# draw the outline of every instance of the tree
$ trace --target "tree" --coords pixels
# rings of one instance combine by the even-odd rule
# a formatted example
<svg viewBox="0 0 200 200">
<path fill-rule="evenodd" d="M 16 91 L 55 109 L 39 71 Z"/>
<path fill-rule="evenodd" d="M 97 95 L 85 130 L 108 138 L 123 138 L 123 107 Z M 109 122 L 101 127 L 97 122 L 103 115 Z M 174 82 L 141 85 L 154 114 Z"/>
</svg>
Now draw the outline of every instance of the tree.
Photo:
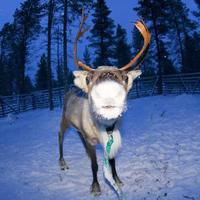
<svg viewBox="0 0 200 200">
<path fill-rule="evenodd" d="M 58 22 L 62 22 L 62 26 L 63 28 L 61 34 L 62 32 L 63 54 L 63 64 L 58 66 L 57 72 L 59 77 L 58 78 L 60 82 L 62 78 L 61 76 L 62 70 L 64 74 L 64 79 L 63 79 L 66 89 L 69 82 L 68 77 L 69 74 L 67 54 L 68 50 L 68 41 L 69 21 L 70 23 L 73 21 L 77 18 L 77 15 L 80 15 L 82 6 L 86 5 L 86 8 L 91 1 L 92 3 L 92 0 L 88 0 L 84 1 L 84 3 L 80 0 L 76 1 L 70 0 L 49 0 L 47 4 L 48 22 L 48 26 L 47 30 L 48 40 L 47 60 L 48 66 L 49 88 L 49 106 L 51 111 L 53 108 L 53 104 L 52 83 L 52 79 L 51 81 L 52 73 L 52 66 L 51 62 L 52 52 L 51 48 L 52 42 L 52 36 L 54 25 Z"/>
<path fill-rule="evenodd" d="M 48 80 L 47 65 L 47 58 L 45 54 L 43 54 L 40 59 L 40 61 L 38 65 L 38 69 L 36 73 L 35 79 L 36 83 L 35 85 L 36 89 L 41 90 L 49 89 L 48 88 Z"/>
<path fill-rule="evenodd" d="M 13 44 L 13 27 L 11 24 L 7 23 L 3 26 L 3 27 L 0 33 L 0 95 L 12 95 L 13 91 L 14 79 L 15 81 L 16 75 L 14 65 L 13 65 L 15 57 L 12 56 L 13 54 L 12 48 Z"/>
<path fill-rule="evenodd" d="M 116 60 L 115 63 L 116 66 L 121 67 L 128 63 L 131 59 L 131 51 L 130 46 L 127 42 L 127 34 L 125 30 L 119 25 L 118 24 L 115 37 L 114 46 L 114 52 L 113 50 L 114 59 Z"/>
<path fill-rule="evenodd" d="M 198 10 L 199 11 L 195 11 L 194 14 L 195 16 L 200 18 L 200 0 L 194 0 L 197 6 Z"/>
<path fill-rule="evenodd" d="M 15 28 L 15 32 L 16 42 L 18 54 L 18 59 L 17 63 L 18 69 L 17 71 L 18 75 L 17 74 L 18 79 L 17 82 L 19 94 L 24 93 L 25 79 L 26 65 L 28 58 L 29 52 L 29 48 L 32 41 L 36 37 L 40 30 L 40 22 L 41 12 L 42 8 L 40 4 L 40 0 L 34 0 L 36 1 L 31 0 L 27 0 L 21 4 L 20 9 L 16 9 L 14 16 L 14 21 L 13 23 Z"/>
<path fill-rule="evenodd" d="M 25 77 L 25 81 L 23 82 L 25 82 L 24 91 L 25 93 L 29 93 L 33 91 L 34 89 L 34 87 L 30 78 L 27 74 Z"/>
<path fill-rule="evenodd" d="M 162 39 L 164 42 L 163 38 L 167 36 L 169 29 L 169 19 L 170 1 L 168 0 L 141 0 L 139 1 L 139 5 L 135 10 L 137 11 L 138 15 L 142 17 L 144 20 L 149 22 L 149 26 L 151 30 L 152 36 L 152 40 L 156 46 L 152 45 L 156 50 L 156 59 L 158 71 L 158 80 L 157 85 L 159 94 L 162 94 L 162 76 L 163 68 L 162 64 L 167 60 L 161 61 L 166 58 L 162 55 L 161 47 Z"/>
<path fill-rule="evenodd" d="M 163 1 L 159 0 L 146 0 L 142 1 L 143 0 L 139 1 L 139 6 L 136 8 L 135 9 L 137 12 L 139 16 L 152 23 L 151 24 L 151 29 L 153 30 L 153 34 L 152 34 L 155 41 L 156 47 L 156 52 L 158 67 L 158 73 L 159 77 L 158 82 L 158 93 L 161 94 L 162 94 L 162 70 L 161 59 L 162 57 L 160 49 L 160 44 L 161 35 L 165 33 L 166 31 L 166 27 L 164 22 L 164 18 L 166 15 L 165 10 L 166 0 Z"/>
<path fill-rule="evenodd" d="M 86 46 L 84 51 L 83 54 L 83 60 L 86 65 L 90 66 L 91 64 L 91 58 L 89 50 L 87 46 Z"/>
<path fill-rule="evenodd" d="M 63 17 L 63 59 L 64 75 L 64 81 L 67 81 L 68 77 L 68 68 L 67 53 L 67 30 L 68 14 L 68 0 L 62 0 L 63 8 L 64 12 Z M 66 87 L 66 84 L 65 85 Z"/>
<path fill-rule="evenodd" d="M 184 3 L 180 0 L 144 0 L 139 2 L 139 7 L 135 9 L 143 18 L 149 22 L 151 28 L 153 28 L 152 35 L 155 40 L 156 47 L 157 51 L 157 57 L 159 77 L 158 86 L 159 91 L 161 92 L 162 82 L 162 72 L 166 71 L 162 65 L 171 66 L 168 62 L 173 63 L 172 62 L 172 57 L 175 64 L 180 68 L 182 72 L 191 72 L 195 70 L 194 63 L 196 59 L 196 52 L 198 52 L 196 45 L 199 42 L 193 40 L 196 29 L 196 23 L 189 18 L 189 10 Z M 165 56 L 166 52 L 173 52 L 168 57 L 167 55 L 168 61 L 165 58 Z M 170 67 L 167 71 L 173 71 Z M 165 51 L 160 49 L 164 47 Z M 164 43 L 168 43 L 167 47 Z M 166 61 L 168 64 L 166 65 Z"/>
<path fill-rule="evenodd" d="M 94 13 L 92 14 L 93 18 L 92 23 L 93 21 L 93 26 L 91 30 L 90 43 L 89 47 L 90 46 L 95 49 L 94 54 L 95 52 L 95 59 L 93 63 L 95 67 L 103 65 L 111 65 L 112 63 L 113 53 L 113 49 L 112 51 L 114 41 L 113 40 L 113 35 L 114 31 L 113 30 L 114 26 L 114 22 L 113 21 L 109 16 L 111 12 L 107 6 L 106 5 L 105 0 L 97 0 L 97 1 L 94 5 Z"/>
<path fill-rule="evenodd" d="M 152 50 L 153 48 L 150 48 L 145 58 L 143 63 L 141 65 L 142 72 L 142 76 L 151 76 L 155 75 L 155 72 L 156 70 L 154 66 L 156 66 L 155 62 L 155 58 L 154 51 Z M 132 33 L 132 45 L 133 51 L 132 55 L 134 56 L 135 55 L 139 52 L 143 45 L 143 39 L 139 31 L 134 27 Z M 151 47 L 152 47 L 153 44 L 151 44 Z"/>
<path fill-rule="evenodd" d="M 68 45 L 69 37 L 68 33 L 69 29 L 69 25 L 71 25 L 74 20 L 81 14 L 81 11 L 82 7 L 87 8 L 91 8 L 92 6 L 93 0 L 85 0 L 84 2 L 81 0 L 72 1 L 74 0 L 57 0 L 58 5 L 60 5 L 60 12 L 62 12 L 62 20 L 61 18 L 63 29 L 63 35 L 62 33 L 63 39 L 63 62 L 64 80 L 65 84 L 64 82 L 65 87 L 67 87 L 67 83 L 71 82 L 69 80 L 68 82 L 69 75 L 70 75 L 68 67 Z"/>
<path fill-rule="evenodd" d="M 60 42 L 62 42 L 61 37 L 59 26 L 58 27 L 56 33 L 56 50 L 57 50 L 56 54 L 57 66 L 56 70 L 57 74 L 57 86 L 60 87 L 64 86 L 65 84 L 65 80 L 64 71 L 63 64 L 60 53 Z"/>
<path fill-rule="evenodd" d="M 162 74 L 166 75 L 173 74 L 177 73 L 176 72 L 176 70 L 174 66 L 172 61 L 169 58 L 169 54 L 165 46 L 163 41 L 160 41 L 160 49 L 162 57 L 161 61 L 162 69 L 162 71 L 163 69 Z"/>
<path fill-rule="evenodd" d="M 47 54 L 47 70 L 48 84 L 49 100 L 49 109 L 52 110 L 53 110 L 54 106 L 53 102 L 53 98 L 52 85 L 53 85 L 52 80 L 52 75 L 51 58 L 51 54 L 52 34 L 53 20 L 54 14 L 55 4 L 54 0 L 49 0 L 48 5 L 48 28 L 47 26 L 48 33 L 48 37 Z"/>
<path fill-rule="evenodd" d="M 187 62 L 186 60 L 188 48 L 187 50 L 186 46 L 190 45 L 186 43 L 189 42 L 188 38 L 196 28 L 196 24 L 189 17 L 189 10 L 184 3 L 180 0 L 170 0 L 168 1 L 169 5 L 167 13 L 168 11 L 168 18 L 167 18 L 169 26 L 169 30 L 168 34 L 172 36 L 170 37 L 173 38 L 174 44 L 172 48 L 177 52 L 174 53 L 178 54 L 177 57 L 178 58 L 180 57 L 181 62 L 179 64 L 179 60 L 177 63 L 181 66 L 183 72 L 185 69 L 190 67 Z M 174 36 L 174 32 L 175 34 L 175 39 Z"/>
<path fill-rule="evenodd" d="M 195 33 L 192 35 L 186 34 L 185 38 L 184 39 L 184 49 L 185 47 L 184 54 L 184 58 L 185 63 L 183 69 L 182 67 L 182 72 L 185 73 L 199 72 L 200 70 L 199 64 L 200 46 L 199 48 L 200 42 L 200 35 L 196 33 Z"/>
<path fill-rule="evenodd" d="M 194 52 L 193 57 L 193 61 L 194 65 L 193 63 L 194 68 L 194 72 L 200 72 L 199 58 L 200 52 L 200 34 L 197 32 L 195 32 L 192 37 L 193 37 L 192 41 L 193 40 L 194 47 L 193 52 Z"/>
</svg>

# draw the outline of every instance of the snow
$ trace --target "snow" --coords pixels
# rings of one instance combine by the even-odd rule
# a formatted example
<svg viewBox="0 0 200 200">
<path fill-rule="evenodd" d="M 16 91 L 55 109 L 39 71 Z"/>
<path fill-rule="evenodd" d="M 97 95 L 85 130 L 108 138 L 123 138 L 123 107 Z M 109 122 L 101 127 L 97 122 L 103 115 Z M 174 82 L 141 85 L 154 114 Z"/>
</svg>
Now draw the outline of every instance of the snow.
<svg viewBox="0 0 200 200">
<path fill-rule="evenodd" d="M 128 200 L 134 199 L 139 200 L 200 200 L 200 96 L 190 95 L 185 94 L 177 96 L 158 96 L 141 98 L 129 101 L 128 106 L 128 111 L 125 113 L 121 130 L 122 134 L 122 148 L 117 158 L 117 165 L 118 173 L 124 184 L 122 188 Z M 103 153 L 99 145 L 97 149 L 99 168 L 98 176 L 102 191 L 101 197 L 93 197 L 89 190 L 92 180 L 92 176 L 89 159 L 86 155 L 83 147 L 74 129 L 72 129 L 65 135 L 64 152 L 65 159 L 71 169 L 64 171 L 60 171 L 58 164 L 58 141 L 57 134 L 61 113 L 61 109 L 57 109 L 52 112 L 44 109 L 22 113 L 18 117 L 6 118 L 0 120 L 0 199 L 5 200 L 22 200 L 26 199 L 31 200 L 59 200 L 63 199 L 68 200 L 87 200 L 91 199 L 106 200 L 113 200 L 118 198 L 112 189 L 105 182 L 103 176 L 103 163 L 102 159 Z"/>
</svg>

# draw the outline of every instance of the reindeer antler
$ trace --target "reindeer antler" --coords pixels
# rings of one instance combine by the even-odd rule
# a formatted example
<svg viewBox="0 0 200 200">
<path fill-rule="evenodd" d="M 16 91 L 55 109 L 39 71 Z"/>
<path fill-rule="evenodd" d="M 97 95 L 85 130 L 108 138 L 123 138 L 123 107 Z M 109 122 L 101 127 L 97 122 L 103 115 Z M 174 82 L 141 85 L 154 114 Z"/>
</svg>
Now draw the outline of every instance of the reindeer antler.
<svg viewBox="0 0 200 200">
<path fill-rule="evenodd" d="M 135 24 L 136 27 L 142 35 L 144 40 L 144 43 L 142 48 L 134 58 L 127 64 L 121 68 L 120 69 L 121 71 L 125 71 L 127 70 L 138 61 L 138 59 L 142 57 L 142 59 L 138 62 L 136 67 L 134 68 L 137 68 L 143 61 L 149 47 L 150 43 L 151 35 L 148 29 L 144 23 L 143 21 L 137 21 Z"/>
<path fill-rule="evenodd" d="M 87 27 L 84 29 L 83 30 L 83 26 L 86 20 L 87 20 L 87 16 L 85 16 L 84 12 L 84 8 L 82 8 L 82 17 L 81 22 L 79 28 L 79 30 L 76 36 L 74 46 L 74 62 L 77 67 L 81 67 L 85 70 L 88 71 L 92 71 L 93 69 L 89 66 L 83 63 L 77 59 L 77 44 L 79 40 L 84 34 L 84 33 L 88 31 L 89 27 Z"/>
</svg>

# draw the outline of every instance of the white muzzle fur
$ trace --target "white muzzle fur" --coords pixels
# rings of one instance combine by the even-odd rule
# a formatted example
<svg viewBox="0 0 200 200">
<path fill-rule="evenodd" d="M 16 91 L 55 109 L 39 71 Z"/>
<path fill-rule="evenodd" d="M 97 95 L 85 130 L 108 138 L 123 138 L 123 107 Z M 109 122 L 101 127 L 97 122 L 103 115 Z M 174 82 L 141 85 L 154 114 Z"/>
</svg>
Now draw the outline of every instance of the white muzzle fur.
<svg viewBox="0 0 200 200">
<path fill-rule="evenodd" d="M 107 120 L 111 120 L 119 118 L 126 109 L 126 95 L 127 95 L 126 91 L 122 85 L 115 81 L 110 80 L 106 80 L 106 81 L 101 82 L 96 85 L 94 85 L 89 96 L 89 100 L 91 103 L 93 113 L 99 118 L 102 119 Z"/>
</svg>

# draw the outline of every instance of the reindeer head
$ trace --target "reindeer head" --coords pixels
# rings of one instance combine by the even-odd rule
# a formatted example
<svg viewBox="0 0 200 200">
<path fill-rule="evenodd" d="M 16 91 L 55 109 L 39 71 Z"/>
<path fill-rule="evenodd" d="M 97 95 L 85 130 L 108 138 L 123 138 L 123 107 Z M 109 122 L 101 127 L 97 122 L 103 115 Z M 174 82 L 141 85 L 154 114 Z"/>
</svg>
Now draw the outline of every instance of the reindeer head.
<svg viewBox="0 0 200 200">
<path fill-rule="evenodd" d="M 101 118 L 109 120 L 116 119 L 121 116 L 126 107 L 126 98 L 129 90 L 131 89 L 133 81 L 142 73 L 139 67 L 143 60 L 146 54 L 149 47 L 150 41 L 150 34 L 145 24 L 141 21 L 136 21 L 135 25 L 142 35 L 144 39 L 144 44 L 142 48 L 136 56 L 126 65 L 120 68 L 108 66 L 101 66 L 96 69 L 94 69 L 87 65 L 77 59 L 77 45 L 78 41 L 83 34 L 88 30 L 88 27 L 83 30 L 83 26 L 87 18 L 84 14 L 84 9 L 82 12 L 82 18 L 79 30 L 77 34 L 74 46 L 74 59 L 75 65 L 82 68 L 84 70 L 74 71 L 75 80 L 74 78 L 74 84 L 85 92 L 88 93 L 88 97 L 91 108 L 94 113 Z M 132 65 L 136 65 L 136 66 L 131 70 Z"/>
</svg>

